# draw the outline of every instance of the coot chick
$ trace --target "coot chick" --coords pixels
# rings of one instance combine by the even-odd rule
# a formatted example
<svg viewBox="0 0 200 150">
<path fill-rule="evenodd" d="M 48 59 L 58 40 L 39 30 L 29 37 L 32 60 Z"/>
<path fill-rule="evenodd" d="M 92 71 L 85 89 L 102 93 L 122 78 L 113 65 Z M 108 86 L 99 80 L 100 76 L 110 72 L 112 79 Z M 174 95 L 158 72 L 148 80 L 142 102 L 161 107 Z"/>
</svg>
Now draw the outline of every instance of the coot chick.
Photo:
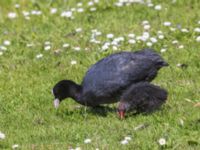
<svg viewBox="0 0 200 150">
<path fill-rule="evenodd" d="M 167 100 L 167 96 L 168 94 L 166 90 L 155 85 L 151 84 L 147 82 L 141 82 L 134 84 L 127 89 L 123 94 L 121 97 L 121 99 L 118 108 L 118 114 L 121 119 L 124 118 L 125 114 L 125 112 L 130 111 L 134 111 L 137 113 L 142 113 L 146 114 L 154 112 L 156 110 L 161 107 L 162 104 Z"/>
<path fill-rule="evenodd" d="M 82 81 L 81 85 L 79 85 L 74 82 L 70 80 L 64 80 L 60 81 L 55 85 L 53 89 L 53 93 L 55 98 L 54 102 L 54 106 L 57 108 L 62 100 L 69 97 L 73 98 L 77 102 L 83 105 L 93 107 L 98 106 L 102 104 L 106 104 L 118 102 L 123 92 L 124 91 L 133 84 L 143 81 L 147 81 L 149 82 L 153 80 L 156 76 L 159 69 L 163 67 L 168 65 L 158 53 L 151 49 L 144 49 L 139 51 L 133 52 L 122 52 L 116 53 L 102 59 L 95 64 L 90 67 Z"/>
</svg>

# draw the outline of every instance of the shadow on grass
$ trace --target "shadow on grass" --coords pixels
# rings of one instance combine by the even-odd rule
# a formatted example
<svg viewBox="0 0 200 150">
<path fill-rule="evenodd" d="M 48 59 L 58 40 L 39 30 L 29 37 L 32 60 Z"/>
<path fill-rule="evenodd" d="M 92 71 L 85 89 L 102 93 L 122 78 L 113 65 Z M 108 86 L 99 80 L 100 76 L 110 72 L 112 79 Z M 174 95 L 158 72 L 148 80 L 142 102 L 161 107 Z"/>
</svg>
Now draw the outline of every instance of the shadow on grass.
<svg viewBox="0 0 200 150">
<path fill-rule="evenodd" d="M 98 107 L 93 107 L 88 109 L 87 112 L 91 114 L 96 115 L 103 117 L 107 117 L 107 115 L 109 112 L 114 113 L 116 112 L 116 108 L 112 108 L 108 106 L 96 106 Z"/>
<path fill-rule="evenodd" d="M 56 115 L 59 117 L 64 118 L 71 116 L 83 116 L 85 117 L 87 115 L 92 115 L 96 116 L 107 117 L 108 113 L 116 113 L 116 108 L 114 108 L 107 106 L 90 107 L 81 106 L 80 106 L 73 108 L 73 110 L 64 109 L 56 111 Z"/>
<path fill-rule="evenodd" d="M 84 118 L 89 115 L 94 116 L 107 117 L 109 113 L 117 114 L 117 109 L 115 107 L 105 106 L 90 107 L 80 106 L 74 106 L 73 108 L 69 109 L 63 109 L 56 111 L 56 116 L 57 116 L 64 119 L 65 118 L 70 118 L 72 119 L 78 117 L 80 119 L 78 116 L 82 116 Z M 129 118 L 139 116 L 141 115 L 146 116 L 150 116 L 156 112 L 162 111 L 160 110 L 162 109 L 158 109 L 152 112 L 147 112 L 145 113 L 133 111 L 128 111 L 126 114 L 125 118 Z"/>
</svg>

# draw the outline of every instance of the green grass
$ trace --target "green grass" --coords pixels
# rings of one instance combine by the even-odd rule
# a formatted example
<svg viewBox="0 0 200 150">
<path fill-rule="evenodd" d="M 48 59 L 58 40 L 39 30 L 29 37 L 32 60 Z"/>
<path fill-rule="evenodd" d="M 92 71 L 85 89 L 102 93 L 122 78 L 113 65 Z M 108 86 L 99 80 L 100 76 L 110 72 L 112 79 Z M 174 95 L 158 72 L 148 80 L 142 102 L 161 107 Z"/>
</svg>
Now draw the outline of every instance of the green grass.
<svg viewBox="0 0 200 150">
<path fill-rule="evenodd" d="M 200 55 L 200 44 L 194 39 L 200 34 L 193 32 L 193 28 L 200 27 L 197 22 L 200 20 L 200 2 L 196 0 L 178 0 L 174 4 L 169 1 L 154 0 L 153 3 L 162 5 L 162 11 L 157 11 L 142 4 L 135 4 L 119 8 L 114 5 L 114 0 L 107 1 L 103 0 L 96 4 L 97 11 L 93 12 L 89 11 L 86 0 L 82 7 L 86 10 L 82 13 L 75 13 L 73 20 L 60 17 L 62 11 L 75 7 L 78 1 L 73 0 L 63 1 L 58 1 L 48 0 L 44 1 L 34 0 L 0 0 L 0 45 L 3 45 L 3 41 L 7 40 L 11 41 L 11 46 L 6 46 L 7 50 L 0 57 L 0 131 L 6 135 L 5 139 L 0 141 L 0 149 L 11 149 L 12 145 L 19 144 L 19 149 L 48 149 L 52 150 L 59 149 L 66 149 L 78 147 L 82 149 L 93 149 L 98 148 L 101 150 L 120 149 L 188 149 L 200 149 L 200 109 L 192 106 L 200 99 L 200 90 L 199 86 L 200 80 L 200 63 L 199 59 Z M 90 43 L 91 29 L 97 29 L 103 33 L 97 39 L 106 42 L 106 34 L 113 33 L 115 37 L 124 36 L 125 40 L 121 45 L 118 51 L 127 50 L 137 50 L 148 46 L 142 41 L 134 45 L 128 44 L 128 33 L 134 33 L 141 36 L 144 27 L 141 24 L 143 20 L 148 20 L 151 26 L 150 32 L 152 36 L 156 36 L 158 29 L 163 32 L 165 39 L 159 41 L 151 47 L 159 51 L 166 45 L 167 51 L 161 54 L 167 61 L 171 67 L 161 69 L 154 83 L 158 84 L 170 91 L 167 103 L 163 106 L 161 110 L 147 116 L 143 115 L 129 116 L 124 120 L 119 120 L 115 112 L 107 110 L 106 116 L 94 113 L 90 108 L 82 107 L 79 108 L 77 103 L 72 100 L 65 100 L 57 111 L 53 107 L 53 97 L 51 93 L 52 88 L 56 82 L 62 79 L 71 79 L 80 83 L 89 66 L 107 55 L 115 52 L 110 48 L 106 51 L 100 51 L 102 44 L 94 44 Z M 168 27 L 163 26 L 164 21 L 170 21 L 175 29 L 178 23 L 183 28 L 189 29 L 189 33 L 182 33 L 178 29 L 174 32 L 170 31 Z M 43 15 L 37 16 L 30 15 L 30 20 L 25 20 L 22 13 L 23 10 L 27 11 L 36 10 L 41 10 Z M 127 135 L 132 136 L 132 140 L 126 145 L 121 145 L 120 141 Z M 51 50 L 44 52 L 44 41 L 51 41 Z M 16 12 L 19 16 L 14 19 L 9 19 L 6 15 L 10 12 Z M 163 147 L 159 146 L 158 141 L 161 138 L 166 138 L 167 144 Z M 147 128 L 135 131 L 134 128 L 145 123 L 149 125 Z M 57 14 L 50 14 L 49 9 L 53 7 L 59 8 Z M 177 63 L 186 64 L 189 66 L 185 69 L 177 67 Z M 73 34 L 75 29 L 81 27 L 83 31 L 79 33 Z M 84 144 L 85 138 L 89 138 L 93 141 L 89 144 Z M 69 43 L 70 47 L 66 49 L 62 48 L 63 43 Z M 173 40 L 178 40 L 180 44 L 176 45 L 171 44 Z M 42 59 L 37 59 L 36 55 L 42 53 L 43 55 Z M 77 46 L 81 47 L 80 52 L 72 49 Z M 71 60 L 76 60 L 78 64 L 74 65 L 70 64 Z M 27 47 L 26 44 L 34 43 L 34 47 Z M 184 49 L 178 49 L 178 45 L 184 45 Z M 20 8 L 15 8 L 16 3 L 20 3 Z M 114 110 L 117 104 L 109 105 Z M 59 54 L 54 54 L 57 49 L 61 51 Z M 180 120 L 184 121 L 183 125 L 180 124 Z"/>
</svg>

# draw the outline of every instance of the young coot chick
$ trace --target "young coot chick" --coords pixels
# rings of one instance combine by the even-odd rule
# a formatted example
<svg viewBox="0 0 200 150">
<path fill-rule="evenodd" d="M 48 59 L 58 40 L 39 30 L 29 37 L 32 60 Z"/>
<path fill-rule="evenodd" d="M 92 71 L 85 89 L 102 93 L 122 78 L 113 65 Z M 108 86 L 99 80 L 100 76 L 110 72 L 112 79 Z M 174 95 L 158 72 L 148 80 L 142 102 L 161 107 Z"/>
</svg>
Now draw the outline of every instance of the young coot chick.
<svg viewBox="0 0 200 150">
<path fill-rule="evenodd" d="M 116 53 L 102 59 L 95 64 L 90 67 L 82 81 L 81 85 L 79 85 L 74 82 L 70 80 L 64 80 L 60 81 L 54 86 L 53 90 L 54 98 L 55 96 L 54 104 L 56 108 L 59 106 L 60 101 L 66 98 L 70 97 L 80 104 L 93 107 L 98 106 L 102 104 L 106 104 L 113 103 L 119 101 L 121 96 L 123 92 L 133 84 L 143 81 L 147 81 L 149 82 L 153 80 L 156 76 L 159 69 L 163 67 L 168 65 L 159 54 L 157 54 L 154 50 L 150 49 L 144 49 L 139 51 L 133 52 L 124 52 Z"/>
<path fill-rule="evenodd" d="M 166 101 L 167 97 L 168 94 L 166 90 L 161 88 L 158 86 L 151 84 L 147 82 L 140 82 L 135 84 L 134 84 L 127 89 L 123 94 L 121 97 L 121 99 L 118 108 L 118 114 L 121 119 L 124 118 L 125 114 L 125 112 L 130 111 L 134 111 L 137 113 L 143 113 L 147 114 L 152 112 L 156 110 Z"/>
</svg>

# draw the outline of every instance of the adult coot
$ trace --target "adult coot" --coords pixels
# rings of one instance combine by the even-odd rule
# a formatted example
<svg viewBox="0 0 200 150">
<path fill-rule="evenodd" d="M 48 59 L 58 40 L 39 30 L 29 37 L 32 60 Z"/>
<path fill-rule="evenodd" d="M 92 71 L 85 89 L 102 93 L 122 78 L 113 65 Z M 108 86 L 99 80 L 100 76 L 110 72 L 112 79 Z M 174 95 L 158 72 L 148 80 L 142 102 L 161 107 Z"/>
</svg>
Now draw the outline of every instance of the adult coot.
<svg viewBox="0 0 200 150">
<path fill-rule="evenodd" d="M 54 106 L 57 108 L 62 100 L 69 97 L 74 99 L 77 102 L 83 105 L 88 106 L 94 107 L 103 104 L 107 104 L 117 102 L 120 100 L 120 96 L 132 85 L 139 82 L 144 81 L 150 82 L 156 77 L 158 70 L 164 66 L 168 65 L 159 54 L 157 54 L 154 50 L 150 49 L 145 49 L 134 52 L 124 52 L 116 53 L 102 59 L 95 64 L 90 67 L 82 81 L 81 85 L 79 85 L 74 82 L 70 80 L 64 80 L 60 81 L 55 85 L 53 89 L 53 93 L 55 98 L 54 102 Z"/>
<path fill-rule="evenodd" d="M 130 86 L 122 95 L 121 98 L 118 108 L 118 114 L 121 119 L 124 118 L 125 112 L 130 111 L 134 111 L 137 113 L 143 113 L 147 114 L 152 112 L 156 110 L 166 101 L 167 97 L 168 94 L 166 90 L 161 88 L 158 86 L 151 84 L 147 82 L 140 82 Z"/>
</svg>

